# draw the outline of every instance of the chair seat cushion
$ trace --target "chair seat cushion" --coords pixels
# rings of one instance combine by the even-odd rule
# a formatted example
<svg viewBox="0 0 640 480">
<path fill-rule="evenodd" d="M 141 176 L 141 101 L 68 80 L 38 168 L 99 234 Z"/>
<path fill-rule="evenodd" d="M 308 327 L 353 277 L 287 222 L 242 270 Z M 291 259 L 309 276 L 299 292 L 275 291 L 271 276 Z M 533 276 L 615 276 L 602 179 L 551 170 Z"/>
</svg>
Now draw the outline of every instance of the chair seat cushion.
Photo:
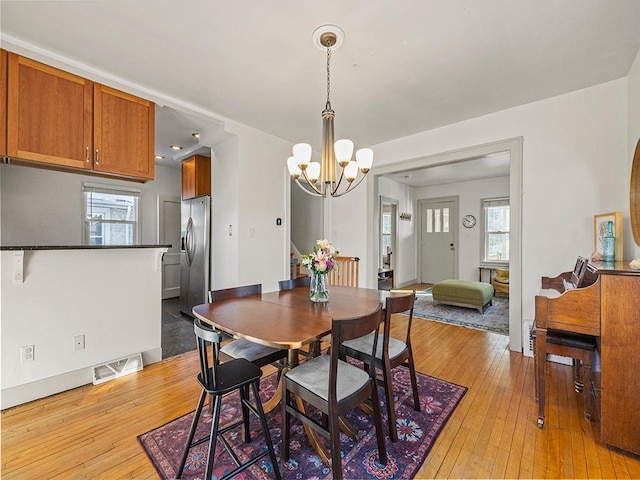
<svg viewBox="0 0 640 480">
<path fill-rule="evenodd" d="M 224 345 L 220 350 L 223 353 L 233 358 L 244 358 L 251 362 L 258 360 L 279 351 L 279 349 L 265 346 L 250 341 L 245 339 L 238 339 Z"/>
<path fill-rule="evenodd" d="M 328 402 L 330 359 L 329 355 L 320 355 L 288 371 L 285 375 L 288 379 L 300 385 L 324 400 Z M 363 387 L 369 380 L 369 376 L 367 372 L 346 362 L 338 360 L 337 383 L 337 402 L 348 397 Z"/>
<path fill-rule="evenodd" d="M 373 348 L 374 334 L 373 332 L 367 335 L 352 340 L 344 341 L 342 346 L 370 355 Z M 390 336 L 389 341 L 389 358 L 393 359 L 400 355 L 406 348 L 406 343 Z M 376 354 L 377 359 L 382 360 L 383 356 L 383 335 L 379 335 Z"/>
</svg>

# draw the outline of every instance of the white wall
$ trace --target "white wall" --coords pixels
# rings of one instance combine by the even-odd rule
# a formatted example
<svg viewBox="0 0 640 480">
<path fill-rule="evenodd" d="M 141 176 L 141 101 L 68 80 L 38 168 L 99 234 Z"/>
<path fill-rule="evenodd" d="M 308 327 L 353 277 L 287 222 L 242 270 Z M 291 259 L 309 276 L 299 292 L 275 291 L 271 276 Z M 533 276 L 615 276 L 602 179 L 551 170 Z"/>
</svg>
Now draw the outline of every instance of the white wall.
<svg viewBox="0 0 640 480">
<path fill-rule="evenodd" d="M 142 352 L 145 364 L 159 361 L 161 357 L 161 280 L 160 256 L 164 249 L 154 248 L 132 248 L 134 249 L 41 250 L 24 252 L 24 282 L 14 282 L 14 251 L 1 251 L 0 256 L 2 369 L 1 374 L 2 408 L 28 401 L 92 382 L 92 366 Z M 20 348 L 27 345 L 35 345 L 34 361 L 20 363 Z M 73 338 L 77 335 L 85 335 L 85 350 L 73 351 Z"/>
<path fill-rule="evenodd" d="M 639 52 L 629 72 L 627 79 L 628 109 L 628 149 L 627 156 L 629 163 L 628 170 L 630 175 L 632 164 L 636 146 L 640 138 L 640 52 Z M 640 246 L 636 245 L 632 235 L 628 235 L 625 239 L 624 251 L 627 252 L 624 256 L 630 259 L 640 257 Z M 630 221 L 624 222 L 625 229 L 631 232 Z"/>
<path fill-rule="evenodd" d="M 290 180 L 291 226 L 291 240 L 301 254 L 310 253 L 315 245 L 317 240 L 323 238 L 322 230 L 323 226 L 322 199 L 319 197 L 312 196 L 302 191 L 295 181 Z"/>
<path fill-rule="evenodd" d="M 465 280 L 478 280 L 478 267 L 482 257 L 481 247 L 482 235 L 482 222 L 481 199 L 504 196 L 509 196 L 509 176 L 489 179 L 448 184 L 414 189 L 415 200 L 454 196 L 459 196 L 459 219 L 458 223 L 459 233 L 458 245 L 459 263 L 459 278 Z M 462 227 L 461 222 L 462 217 L 468 214 L 474 215 L 478 221 L 475 227 L 470 229 Z"/>
<path fill-rule="evenodd" d="M 577 255 L 590 256 L 593 249 L 593 214 L 621 210 L 625 217 L 629 217 L 627 141 L 627 80 L 621 79 L 597 86 L 488 115 L 374 146 L 377 165 L 385 165 L 516 137 L 523 136 L 522 240 L 523 274 L 523 319 L 533 318 L 534 311 L 533 298 L 539 287 L 540 277 L 568 270 L 573 266 Z M 363 192 L 356 191 L 352 194 L 350 217 L 365 218 L 368 207 Z M 335 219 L 347 242 L 359 242 L 365 231 L 361 228 L 346 228 L 352 223 L 344 219 Z"/>
<path fill-rule="evenodd" d="M 287 217 L 287 192 L 286 159 L 290 154 L 292 144 L 276 137 L 231 121 L 225 121 L 226 132 L 235 135 L 234 139 L 211 147 L 217 159 L 212 169 L 213 185 L 222 189 L 213 191 L 214 198 L 224 196 L 228 210 L 237 211 L 237 226 L 230 241 L 214 246 L 212 268 L 217 270 L 214 276 L 214 288 L 256 283 L 261 283 L 264 292 L 277 290 L 279 281 L 288 278 L 290 274 L 289 247 L 289 229 L 285 222 L 291 222 Z M 224 218 L 213 215 L 212 224 L 213 231 L 228 231 L 228 223 L 222 223 Z M 220 168 L 229 175 L 216 179 L 216 168 Z M 283 220 L 281 225 L 276 224 L 277 217 Z M 225 256 L 224 261 L 220 261 L 220 256 Z"/>
<path fill-rule="evenodd" d="M 84 181 L 112 185 L 121 185 L 141 189 L 140 212 L 141 244 L 156 244 L 158 223 L 157 195 L 180 196 L 181 185 L 179 168 L 156 166 L 155 180 L 144 184 L 80 174 L 67 173 L 2 163 L 0 167 L 0 191 L 2 214 L 2 223 L 0 244 L 5 246 L 18 245 L 83 245 L 82 190 L 82 185 Z"/>
<path fill-rule="evenodd" d="M 240 285 L 238 281 L 238 253 L 239 195 L 238 150 L 238 139 L 234 137 L 220 144 L 213 148 L 211 170 L 212 179 L 211 220 L 211 289 L 216 290 Z"/>
</svg>

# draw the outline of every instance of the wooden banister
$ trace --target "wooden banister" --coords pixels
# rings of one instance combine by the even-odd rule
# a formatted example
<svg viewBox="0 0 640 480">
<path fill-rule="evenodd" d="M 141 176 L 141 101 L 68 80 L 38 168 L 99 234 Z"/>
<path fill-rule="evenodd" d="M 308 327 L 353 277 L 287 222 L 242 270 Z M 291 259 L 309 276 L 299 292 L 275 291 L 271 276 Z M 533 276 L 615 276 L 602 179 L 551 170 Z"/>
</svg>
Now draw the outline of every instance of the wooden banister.
<svg viewBox="0 0 640 480">
<path fill-rule="evenodd" d="M 359 257 L 339 257 L 341 256 L 335 258 L 336 262 L 336 267 L 329 274 L 328 280 L 330 285 L 357 287 L 359 286 Z"/>
</svg>

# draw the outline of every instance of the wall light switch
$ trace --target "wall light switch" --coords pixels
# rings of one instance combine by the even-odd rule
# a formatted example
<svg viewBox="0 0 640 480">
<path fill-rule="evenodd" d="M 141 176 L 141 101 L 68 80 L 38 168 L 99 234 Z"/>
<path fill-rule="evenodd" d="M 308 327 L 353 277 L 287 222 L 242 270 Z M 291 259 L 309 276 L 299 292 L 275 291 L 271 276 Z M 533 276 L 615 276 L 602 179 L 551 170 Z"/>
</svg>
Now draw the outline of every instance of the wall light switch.
<svg viewBox="0 0 640 480">
<path fill-rule="evenodd" d="M 77 335 L 73 337 L 73 351 L 79 351 L 85 349 L 85 335 L 83 334 L 81 335 Z"/>
</svg>

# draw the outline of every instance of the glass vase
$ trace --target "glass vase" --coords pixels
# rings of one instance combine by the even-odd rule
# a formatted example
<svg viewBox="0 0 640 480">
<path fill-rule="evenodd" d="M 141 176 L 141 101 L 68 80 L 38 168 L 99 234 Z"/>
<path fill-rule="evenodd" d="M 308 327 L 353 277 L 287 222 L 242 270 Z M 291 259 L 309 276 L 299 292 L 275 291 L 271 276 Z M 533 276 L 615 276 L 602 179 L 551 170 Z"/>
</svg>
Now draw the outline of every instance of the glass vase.
<svg viewBox="0 0 640 480">
<path fill-rule="evenodd" d="M 327 274 L 321 273 L 312 273 L 311 277 L 310 286 L 310 299 L 312 302 L 321 303 L 329 301 L 329 294 L 328 281 Z"/>
</svg>

